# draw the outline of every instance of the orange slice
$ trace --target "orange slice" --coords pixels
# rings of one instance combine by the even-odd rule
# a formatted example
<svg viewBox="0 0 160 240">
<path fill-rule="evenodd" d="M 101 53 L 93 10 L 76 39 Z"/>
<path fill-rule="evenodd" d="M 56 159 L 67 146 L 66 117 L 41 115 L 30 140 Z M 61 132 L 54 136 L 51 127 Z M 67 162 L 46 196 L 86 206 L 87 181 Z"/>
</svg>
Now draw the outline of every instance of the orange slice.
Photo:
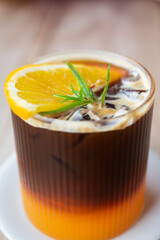
<svg viewBox="0 0 160 240">
<path fill-rule="evenodd" d="M 62 63 L 63 64 L 40 64 L 28 65 L 20 68 L 12 72 L 8 77 L 5 82 L 4 88 L 7 99 L 11 109 L 14 113 L 23 119 L 26 119 L 40 112 L 52 111 L 64 107 L 73 101 L 69 101 L 62 103 L 62 99 L 53 95 L 57 94 L 68 95 L 74 95 L 71 91 L 71 83 L 75 90 L 79 90 L 76 78 L 68 68 L 67 65 Z M 103 86 L 106 82 L 107 72 L 107 68 L 99 66 L 94 66 L 82 64 L 74 64 L 74 66 L 80 73 L 90 88 L 97 86 Z M 124 75 L 125 72 L 126 71 L 113 66 L 110 71 L 110 84 L 116 81 Z"/>
</svg>

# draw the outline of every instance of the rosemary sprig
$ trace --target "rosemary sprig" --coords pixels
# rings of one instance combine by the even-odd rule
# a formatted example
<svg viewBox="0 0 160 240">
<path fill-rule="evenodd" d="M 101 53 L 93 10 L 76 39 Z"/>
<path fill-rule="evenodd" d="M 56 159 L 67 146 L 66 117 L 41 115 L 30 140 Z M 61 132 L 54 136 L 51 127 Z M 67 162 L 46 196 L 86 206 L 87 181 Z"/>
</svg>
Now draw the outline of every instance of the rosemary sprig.
<svg viewBox="0 0 160 240">
<path fill-rule="evenodd" d="M 42 112 L 39 114 L 44 115 L 49 115 L 59 113 L 72 109 L 76 107 L 80 107 L 88 105 L 89 103 L 94 104 L 95 101 L 99 101 L 97 97 L 90 88 L 89 88 L 84 80 L 79 73 L 74 67 L 73 65 L 67 62 L 66 63 L 67 65 L 74 75 L 76 77 L 79 87 L 80 90 L 74 90 L 74 89 L 71 83 L 71 93 L 72 91 L 73 95 L 65 95 L 55 94 L 54 96 L 64 99 L 60 102 L 72 101 L 71 103 L 63 107 L 52 111 Z"/>
<path fill-rule="evenodd" d="M 101 107 L 105 106 L 104 105 L 105 98 L 108 88 L 110 77 L 110 71 L 111 65 L 110 63 L 108 68 L 107 75 L 107 79 L 105 87 L 101 96 Z"/>
<path fill-rule="evenodd" d="M 84 104 L 86 105 L 90 103 L 94 104 L 95 101 L 98 101 L 98 99 L 91 89 L 88 87 L 85 81 L 80 74 L 74 67 L 71 63 L 67 62 L 66 63 L 67 65 L 73 74 L 76 78 L 80 89 L 79 91 L 74 89 L 71 83 L 71 90 L 74 95 L 65 95 L 55 94 L 56 98 L 57 97 L 63 98 L 62 103 L 70 100 L 75 101 L 77 102 L 78 106 L 84 105 Z"/>
<path fill-rule="evenodd" d="M 64 99 L 61 102 L 71 101 L 71 103 L 63 107 L 52 111 L 42 112 L 39 114 L 44 115 L 49 115 L 59 113 L 72 109 L 76 107 L 80 107 L 88 105 L 89 103 L 93 104 L 96 102 L 98 102 L 98 99 L 94 92 L 88 87 L 85 81 L 80 74 L 74 67 L 71 63 L 67 62 L 66 63 L 67 65 L 72 72 L 76 78 L 78 83 L 79 89 L 80 90 L 74 90 L 74 89 L 71 83 L 71 93 L 72 91 L 73 95 L 67 95 L 55 94 L 54 96 Z M 110 70 L 111 64 L 109 64 L 107 75 L 107 79 L 105 87 L 103 92 L 101 96 L 101 107 L 103 107 L 105 98 L 107 91 L 109 82 L 110 74 Z"/>
</svg>

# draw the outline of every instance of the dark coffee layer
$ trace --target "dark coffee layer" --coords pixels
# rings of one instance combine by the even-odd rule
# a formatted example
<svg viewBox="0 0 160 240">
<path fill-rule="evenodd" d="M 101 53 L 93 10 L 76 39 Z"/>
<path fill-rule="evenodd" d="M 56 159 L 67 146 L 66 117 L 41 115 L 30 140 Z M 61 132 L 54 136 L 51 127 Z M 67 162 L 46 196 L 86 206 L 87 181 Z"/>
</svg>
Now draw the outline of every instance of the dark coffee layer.
<svg viewBox="0 0 160 240">
<path fill-rule="evenodd" d="M 92 133 L 71 133 L 54 131 L 40 128 L 36 128 L 30 125 L 12 113 L 17 152 L 20 172 L 21 181 L 23 185 L 31 194 L 36 195 L 47 200 L 48 204 L 63 208 L 77 211 L 81 208 L 89 208 L 115 204 L 126 199 L 135 192 L 142 182 L 146 174 L 146 170 L 149 146 L 149 140 L 152 114 L 153 106 L 142 118 L 141 118 L 132 125 L 122 130 Z"/>
</svg>

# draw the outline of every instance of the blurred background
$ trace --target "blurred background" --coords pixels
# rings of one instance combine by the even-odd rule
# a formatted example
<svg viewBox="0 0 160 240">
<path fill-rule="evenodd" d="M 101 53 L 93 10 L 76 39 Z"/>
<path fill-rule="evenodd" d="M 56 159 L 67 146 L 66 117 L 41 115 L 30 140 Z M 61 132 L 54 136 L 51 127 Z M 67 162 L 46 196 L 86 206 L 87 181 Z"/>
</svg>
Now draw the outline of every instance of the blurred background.
<svg viewBox="0 0 160 240">
<path fill-rule="evenodd" d="M 0 121 L 0 165 L 14 149 L 13 135 L 9 107 L 5 98 L 3 90 L 4 80 L 11 71 L 20 66 L 27 63 L 40 56 L 54 52 L 72 49 L 95 49 L 111 51 L 125 55 L 138 61 L 144 65 L 152 74 L 156 81 L 157 89 L 151 141 L 151 148 L 160 154 L 160 145 L 159 141 L 160 129 L 160 43 L 160 2 L 153 0 L 68 0 L 64 1 L 44 0 L 0 0 L 0 110 L 1 114 Z M 5 239 L 1 234 L 0 239 Z"/>
<path fill-rule="evenodd" d="M 0 164 L 4 161 L 9 154 L 14 150 L 14 146 L 12 128 L 9 107 L 5 98 L 3 90 L 4 80 L 11 71 L 20 66 L 27 63 L 40 56 L 54 52 L 72 49 L 98 49 L 116 52 L 125 55 L 138 61 L 144 65 L 152 74 L 156 80 L 157 86 L 156 99 L 152 132 L 151 147 L 160 154 L 160 145 L 159 141 L 160 127 L 159 121 L 160 121 L 160 48 L 160 2 L 153 0 L 68 0 L 64 1 L 44 0 L 0 0 L 0 94 L 0 108 L 1 112 L 0 123 Z"/>
</svg>

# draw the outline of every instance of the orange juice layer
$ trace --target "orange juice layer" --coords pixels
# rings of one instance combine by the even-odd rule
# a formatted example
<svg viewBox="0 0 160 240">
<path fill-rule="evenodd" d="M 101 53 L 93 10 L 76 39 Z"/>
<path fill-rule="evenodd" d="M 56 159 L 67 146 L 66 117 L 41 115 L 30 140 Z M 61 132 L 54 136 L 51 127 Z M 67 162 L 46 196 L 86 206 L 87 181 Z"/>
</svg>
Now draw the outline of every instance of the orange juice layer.
<svg viewBox="0 0 160 240">
<path fill-rule="evenodd" d="M 141 185 L 134 194 L 124 201 L 112 206 L 108 206 L 84 213 L 65 212 L 64 210 L 57 209 L 47 206 L 45 202 L 41 202 L 30 194 L 22 185 L 22 193 L 24 206 L 27 214 L 32 223 L 41 231 L 47 235 L 55 239 L 62 240 L 100 240 L 113 238 L 123 232 L 132 225 L 137 218 L 143 206 L 144 199 L 145 185 L 145 180 Z"/>
</svg>

